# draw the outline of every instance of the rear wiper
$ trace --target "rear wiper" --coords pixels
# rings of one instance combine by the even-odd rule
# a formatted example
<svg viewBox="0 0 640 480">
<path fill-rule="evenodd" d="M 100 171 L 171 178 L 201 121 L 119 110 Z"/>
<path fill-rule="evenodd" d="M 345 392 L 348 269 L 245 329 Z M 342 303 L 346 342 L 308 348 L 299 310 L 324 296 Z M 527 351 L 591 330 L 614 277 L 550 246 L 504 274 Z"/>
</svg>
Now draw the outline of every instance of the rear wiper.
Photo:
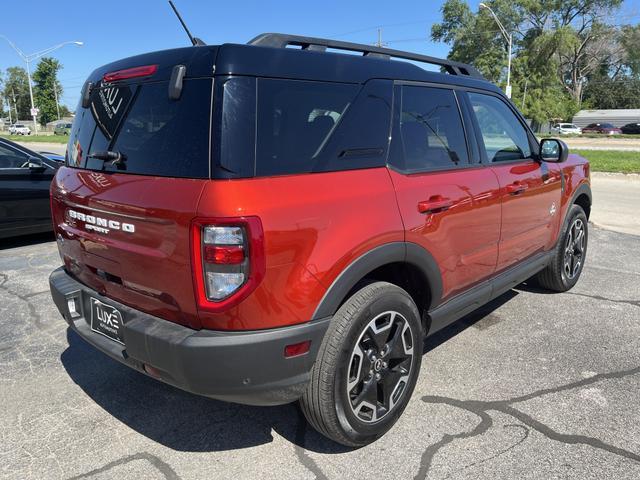
<svg viewBox="0 0 640 480">
<path fill-rule="evenodd" d="M 126 167 L 125 163 L 127 159 L 125 155 L 117 151 L 103 151 L 101 152 L 94 152 L 89 155 L 89 158 L 94 158 L 98 160 L 102 160 L 104 162 L 110 162 L 114 166 L 120 169 L 124 170 Z"/>
</svg>

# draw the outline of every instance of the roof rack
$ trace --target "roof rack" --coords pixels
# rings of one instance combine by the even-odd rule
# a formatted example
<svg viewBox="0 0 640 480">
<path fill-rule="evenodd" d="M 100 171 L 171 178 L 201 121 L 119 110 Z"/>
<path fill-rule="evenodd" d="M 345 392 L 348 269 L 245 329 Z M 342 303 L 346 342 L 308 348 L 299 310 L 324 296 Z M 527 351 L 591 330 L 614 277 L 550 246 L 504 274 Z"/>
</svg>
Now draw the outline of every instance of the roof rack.
<svg viewBox="0 0 640 480">
<path fill-rule="evenodd" d="M 473 66 L 459 62 L 404 51 L 361 44 L 327 39 L 294 35 L 277 33 L 263 33 L 250 40 L 248 44 L 258 46 L 280 48 L 285 48 L 290 45 L 300 47 L 304 50 L 324 51 L 328 48 L 350 51 L 359 52 L 366 56 L 389 59 L 393 57 L 426 63 L 442 67 L 450 74 L 467 76 L 480 79 L 484 79 L 481 73 Z"/>
</svg>

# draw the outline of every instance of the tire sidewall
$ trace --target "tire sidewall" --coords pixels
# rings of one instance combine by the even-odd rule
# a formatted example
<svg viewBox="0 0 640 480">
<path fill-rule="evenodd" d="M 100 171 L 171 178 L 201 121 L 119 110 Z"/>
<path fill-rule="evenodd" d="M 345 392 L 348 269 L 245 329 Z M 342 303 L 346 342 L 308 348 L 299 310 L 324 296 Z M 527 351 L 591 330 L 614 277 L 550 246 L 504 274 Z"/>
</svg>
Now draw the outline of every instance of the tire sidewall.
<svg viewBox="0 0 640 480">
<path fill-rule="evenodd" d="M 333 389 L 334 403 L 338 420 L 346 435 L 356 443 L 361 444 L 369 443 L 380 437 L 394 425 L 404 410 L 411 396 L 417 380 L 421 364 L 423 344 L 422 328 L 417 308 L 409 295 L 400 288 L 390 285 L 390 289 L 380 292 L 362 309 L 353 316 L 350 327 L 341 343 L 335 375 Z M 403 315 L 411 327 L 414 350 L 413 361 L 407 385 L 400 401 L 395 405 L 393 410 L 379 421 L 374 423 L 365 423 L 358 419 L 350 408 L 348 394 L 345 386 L 352 351 L 364 328 L 374 317 L 389 310 L 393 310 Z"/>
</svg>

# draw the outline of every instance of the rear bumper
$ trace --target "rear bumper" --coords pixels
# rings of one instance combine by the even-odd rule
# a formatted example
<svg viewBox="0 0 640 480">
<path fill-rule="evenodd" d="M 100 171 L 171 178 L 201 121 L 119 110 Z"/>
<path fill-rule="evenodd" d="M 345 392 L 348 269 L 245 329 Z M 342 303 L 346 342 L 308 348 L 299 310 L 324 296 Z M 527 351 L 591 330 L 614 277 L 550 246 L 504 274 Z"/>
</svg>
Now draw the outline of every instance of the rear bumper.
<svg viewBox="0 0 640 480">
<path fill-rule="evenodd" d="M 327 318 L 299 325 L 261 331 L 229 332 L 191 329 L 136 310 L 103 296 L 73 279 L 63 268 L 57 268 L 50 276 L 49 282 L 53 300 L 70 327 L 91 345 L 115 359 L 147 375 L 143 365 L 149 365 L 160 371 L 160 380 L 189 392 L 226 401 L 254 405 L 275 405 L 293 402 L 301 396 L 309 380 L 310 371 L 331 318 Z M 90 297 L 119 309 L 123 317 L 124 346 L 90 329 Z M 291 358 L 284 358 L 284 346 L 311 339 L 311 348 L 307 354 Z M 72 297 L 77 298 L 82 310 L 72 319 L 66 301 Z"/>
</svg>

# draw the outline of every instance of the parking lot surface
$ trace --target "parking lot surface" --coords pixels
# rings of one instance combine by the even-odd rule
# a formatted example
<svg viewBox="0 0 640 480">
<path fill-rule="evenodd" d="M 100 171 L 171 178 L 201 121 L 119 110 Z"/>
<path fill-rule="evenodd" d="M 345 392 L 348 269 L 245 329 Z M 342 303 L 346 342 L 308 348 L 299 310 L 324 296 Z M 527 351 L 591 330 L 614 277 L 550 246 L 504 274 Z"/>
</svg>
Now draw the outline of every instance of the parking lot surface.
<svg viewBox="0 0 640 480">
<path fill-rule="evenodd" d="M 512 479 L 517 478 L 640 479 L 640 237 L 591 228 L 587 263 L 581 280 L 570 293 L 550 295 L 523 284 L 427 341 L 423 366 L 413 398 L 398 424 L 383 439 L 357 451 L 335 445 L 309 428 L 295 405 L 267 408 L 239 406 L 197 397 L 154 381 L 113 361 L 70 332 L 49 298 L 47 276 L 60 262 L 55 246 L 46 235 L 4 243 L 0 258 L 0 477 L 16 479 L 75 478 L 161 478 L 396 479 Z"/>
</svg>

